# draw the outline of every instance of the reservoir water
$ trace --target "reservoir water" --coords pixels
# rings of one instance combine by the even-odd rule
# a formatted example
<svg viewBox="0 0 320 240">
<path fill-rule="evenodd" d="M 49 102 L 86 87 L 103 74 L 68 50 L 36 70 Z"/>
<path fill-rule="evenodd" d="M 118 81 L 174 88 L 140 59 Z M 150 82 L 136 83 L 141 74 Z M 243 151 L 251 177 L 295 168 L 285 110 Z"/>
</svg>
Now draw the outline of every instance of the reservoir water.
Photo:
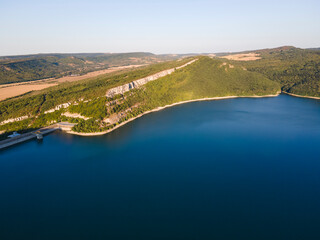
<svg viewBox="0 0 320 240">
<path fill-rule="evenodd" d="M 274 98 L 242 98 L 184 104 L 146 115 L 104 136 L 90 137 L 80 137 L 57 132 L 45 137 L 43 143 L 31 141 L 0 152 L 0 239 L 61 239 L 235 239 L 291 239 L 320 239 L 320 100 L 305 99 L 281 95 Z"/>
</svg>

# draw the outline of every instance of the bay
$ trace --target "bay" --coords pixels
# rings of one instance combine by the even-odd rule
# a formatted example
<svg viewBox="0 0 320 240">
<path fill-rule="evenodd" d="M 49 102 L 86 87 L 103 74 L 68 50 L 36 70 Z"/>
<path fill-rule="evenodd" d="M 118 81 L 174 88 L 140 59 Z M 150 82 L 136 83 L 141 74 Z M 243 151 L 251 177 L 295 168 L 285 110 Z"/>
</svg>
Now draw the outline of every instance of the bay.
<svg viewBox="0 0 320 240">
<path fill-rule="evenodd" d="M 297 98 L 285 95 L 272 98 L 242 98 L 184 104 L 146 115 L 104 136 L 82 137 L 58 132 L 46 136 L 42 143 L 31 141 L 0 152 L 0 239 L 320 239 L 320 100 Z"/>
</svg>

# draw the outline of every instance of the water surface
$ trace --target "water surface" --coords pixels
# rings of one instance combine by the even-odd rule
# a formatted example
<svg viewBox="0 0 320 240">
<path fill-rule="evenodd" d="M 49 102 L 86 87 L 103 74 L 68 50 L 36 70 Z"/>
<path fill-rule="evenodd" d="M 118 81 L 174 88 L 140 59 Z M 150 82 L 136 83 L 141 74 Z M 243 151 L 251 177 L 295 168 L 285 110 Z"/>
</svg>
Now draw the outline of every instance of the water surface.
<svg viewBox="0 0 320 240">
<path fill-rule="evenodd" d="M 250 99 L 246 98 L 184 104 L 147 115 L 128 124 L 105 136 L 91 137 L 82 137 L 56 133 L 46 136 L 41 144 L 31 141 L 0 152 L 0 239 L 182 239 L 320 239 L 320 101 L 282 95 L 275 98 Z"/>
</svg>

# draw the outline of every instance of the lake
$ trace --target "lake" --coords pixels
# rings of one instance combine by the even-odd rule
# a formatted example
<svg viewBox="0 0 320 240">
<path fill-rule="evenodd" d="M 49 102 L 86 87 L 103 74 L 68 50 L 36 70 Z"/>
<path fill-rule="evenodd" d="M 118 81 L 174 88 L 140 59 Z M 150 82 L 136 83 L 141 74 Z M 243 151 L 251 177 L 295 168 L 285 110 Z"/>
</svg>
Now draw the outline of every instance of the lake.
<svg viewBox="0 0 320 240">
<path fill-rule="evenodd" d="M 42 143 L 31 141 L 0 152 L 0 239 L 140 239 L 278 239 L 320 239 L 320 100 L 297 98 L 285 95 L 273 98 L 242 98 L 184 104 L 146 115 L 104 136 L 82 137 L 56 132 L 45 137 Z"/>
</svg>

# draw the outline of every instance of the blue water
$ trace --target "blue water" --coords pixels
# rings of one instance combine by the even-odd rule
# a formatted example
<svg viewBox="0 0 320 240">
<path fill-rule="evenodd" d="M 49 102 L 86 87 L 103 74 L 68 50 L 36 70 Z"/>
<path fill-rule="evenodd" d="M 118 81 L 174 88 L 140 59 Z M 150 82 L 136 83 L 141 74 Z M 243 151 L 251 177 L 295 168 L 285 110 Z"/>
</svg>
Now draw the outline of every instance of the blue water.
<svg viewBox="0 0 320 240">
<path fill-rule="evenodd" d="M 57 132 L 45 137 L 43 143 L 31 141 L 0 152 L 0 239 L 159 239 L 307 239 L 320 239 L 320 101 L 282 95 L 274 98 L 249 99 L 245 98 L 185 104 L 147 115 L 128 124 L 105 136 L 91 137 L 79 137 Z"/>
</svg>

